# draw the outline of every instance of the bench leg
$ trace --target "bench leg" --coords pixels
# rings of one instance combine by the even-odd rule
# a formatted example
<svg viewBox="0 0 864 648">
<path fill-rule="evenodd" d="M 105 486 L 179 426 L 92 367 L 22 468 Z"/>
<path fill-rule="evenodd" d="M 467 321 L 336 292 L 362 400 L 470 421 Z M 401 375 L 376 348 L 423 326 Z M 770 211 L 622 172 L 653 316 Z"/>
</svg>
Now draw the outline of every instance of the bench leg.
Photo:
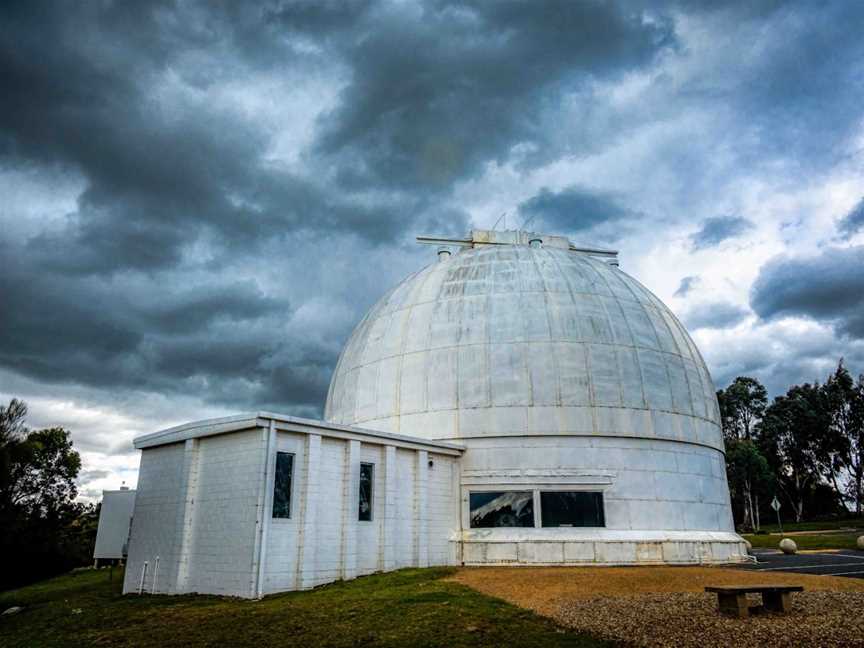
<svg viewBox="0 0 864 648">
<path fill-rule="evenodd" d="M 718 597 L 719 609 L 722 614 L 733 616 L 740 618 L 744 618 L 748 617 L 749 613 L 747 598 L 745 594 L 727 593 L 718 593 Z"/>
<path fill-rule="evenodd" d="M 786 592 L 782 593 L 772 592 L 764 592 L 762 596 L 764 608 L 769 611 L 785 613 L 789 611 L 791 607 L 791 593 Z"/>
</svg>

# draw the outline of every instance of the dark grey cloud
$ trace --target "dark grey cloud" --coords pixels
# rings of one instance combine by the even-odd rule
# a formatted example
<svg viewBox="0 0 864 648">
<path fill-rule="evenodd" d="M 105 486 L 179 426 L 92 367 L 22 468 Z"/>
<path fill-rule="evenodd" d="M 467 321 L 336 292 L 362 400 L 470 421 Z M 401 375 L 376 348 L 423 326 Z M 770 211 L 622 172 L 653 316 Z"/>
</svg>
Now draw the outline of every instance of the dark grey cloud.
<svg viewBox="0 0 864 648">
<path fill-rule="evenodd" d="M 738 165 L 759 166 L 771 155 L 792 161 L 795 168 L 805 172 L 826 164 L 834 164 L 847 155 L 844 145 L 860 126 L 860 99 L 864 82 L 859 71 L 864 52 L 859 26 L 864 20 L 864 3 L 835 0 L 819 4 L 803 2 L 733 3 L 711 3 L 715 8 L 706 10 L 703 3 L 682 3 L 681 10 L 695 18 L 721 45 L 716 56 L 702 72 L 680 89 L 680 100 L 721 103 L 736 116 L 727 135 L 727 144 L 739 152 Z"/>
<path fill-rule="evenodd" d="M 165 1 L 81 4 L 72 7 L 40 2 L 4 2 L 0 8 L 0 174 L 23 169 L 46 185 L 61 177 L 81 186 L 64 214 L 41 214 L 0 201 L 0 369 L 43 385 L 49 395 L 71 386 L 91 389 L 112 403 L 125 389 L 192 398 L 223 407 L 266 408 L 318 416 L 336 356 L 354 324 L 387 287 L 431 258 L 408 243 L 415 233 L 462 235 L 487 208 L 481 199 L 462 206 L 453 197 L 499 165 L 522 177 L 544 163 L 582 159 L 634 144 L 634 165 L 656 163 L 684 187 L 698 214 L 713 213 L 699 203 L 739 178 L 714 176 L 713 151 L 722 150 L 735 174 L 750 177 L 780 159 L 791 176 L 835 159 L 860 120 L 862 44 L 858 3 L 718 3 L 476 2 L 274 1 L 261 5 Z M 596 186 L 624 186 L 620 194 L 587 188 L 585 177 L 548 180 L 566 190 L 544 190 L 517 206 L 521 218 L 534 218 L 533 227 L 603 239 L 609 229 L 637 238 L 649 229 L 662 232 L 673 219 L 664 213 L 667 187 L 625 180 L 635 171 L 618 166 L 600 173 Z M 743 232 L 740 218 L 706 220 L 693 245 L 711 245 Z M 773 289 L 759 292 L 760 315 L 788 307 L 808 315 L 813 308 L 772 302 Z M 716 306 L 693 321 L 732 325 L 740 314 Z M 854 330 L 849 304 L 818 314 L 845 330 Z M 684 143 L 661 132 L 687 133 L 690 118 L 706 126 L 703 141 Z M 859 226 L 851 214 L 837 226 L 845 236 Z M 675 295 L 687 296 L 687 277 Z"/>
<path fill-rule="evenodd" d="M 77 480 L 79 485 L 84 485 L 90 482 L 106 478 L 110 476 L 111 472 L 107 470 L 95 469 L 97 470 L 85 470 L 80 473 Z"/>
<path fill-rule="evenodd" d="M 161 3 L 86 5 L 66 13 L 38 3 L 7 4 L 0 30 L 0 84 L 5 90 L 0 112 L 0 152 L 11 165 L 58 164 L 83 175 L 88 184 L 64 230 L 43 233 L 30 242 L 28 253 L 42 256 L 45 263 L 57 271 L 95 273 L 128 269 L 148 271 L 177 265 L 191 242 L 205 235 L 230 249 L 297 232 L 350 232 L 376 242 L 392 240 L 399 229 L 394 225 L 423 216 L 423 204 L 407 199 L 399 210 L 393 204 L 354 200 L 311 175 L 303 177 L 273 168 L 266 159 L 273 135 L 248 115 L 177 96 L 160 101 L 169 71 L 205 92 L 229 80 L 216 62 L 261 74 L 280 65 L 288 69 L 305 62 L 260 12 L 251 9 L 242 15 L 215 7 Z M 194 17 L 206 18 L 207 31 L 195 25 Z M 200 56 L 217 60 L 205 65 L 197 65 Z"/>
<path fill-rule="evenodd" d="M 264 295 L 253 281 L 221 280 L 209 285 L 183 286 L 178 277 L 168 272 L 118 291 L 114 280 L 70 274 L 43 273 L 31 258 L 21 257 L 6 264 L 0 282 L 5 307 L 0 310 L 0 365 L 46 383 L 72 382 L 107 389 L 138 389 L 166 393 L 196 394 L 206 400 L 243 407 L 293 405 L 308 413 L 317 413 L 323 399 L 338 349 L 308 338 L 290 339 L 284 332 L 294 310 L 289 302 Z"/>
<path fill-rule="evenodd" d="M 753 228 L 754 224 L 745 218 L 732 216 L 723 216 L 704 219 L 699 230 L 690 236 L 691 245 L 693 250 L 700 250 L 717 246 L 724 241 L 741 236 Z"/>
<path fill-rule="evenodd" d="M 674 41 L 671 23 L 660 15 L 648 22 L 643 14 L 615 4 L 556 0 L 539 7 L 520 2 L 430 2 L 420 5 L 383 5 L 367 13 L 350 35 L 331 31 L 327 42 L 351 64 L 350 82 L 342 91 L 338 108 L 321 120 L 325 132 L 317 147 L 321 153 L 335 156 L 345 182 L 386 184 L 408 189 L 445 187 L 480 170 L 490 160 L 504 161 L 515 144 L 526 143 L 548 146 L 560 138 L 540 124 L 545 113 L 555 108 L 556 97 L 599 79 L 614 79 L 648 64 Z M 287 11 L 283 22 L 296 28 L 293 11 Z"/>
<path fill-rule="evenodd" d="M 684 276 L 680 282 L 678 287 L 673 295 L 676 297 L 686 297 L 690 292 L 699 282 L 699 276 Z"/>
<path fill-rule="evenodd" d="M 537 194 L 519 205 L 518 210 L 524 222 L 530 219 L 530 227 L 537 229 L 540 225 L 548 231 L 571 232 L 582 232 L 607 223 L 633 218 L 637 215 L 622 204 L 617 196 L 611 194 L 578 187 L 570 187 L 555 193 L 545 188 Z"/>
<path fill-rule="evenodd" d="M 718 329 L 734 327 L 745 319 L 749 313 L 747 309 L 735 304 L 727 302 L 708 302 L 694 305 L 685 312 L 682 317 L 688 329 L 693 330 L 704 328 L 711 328 Z"/>
<path fill-rule="evenodd" d="M 849 239 L 864 228 L 864 198 L 863 197 L 854 208 L 839 221 L 837 227 L 838 231 L 844 238 Z"/>
<path fill-rule="evenodd" d="M 840 334 L 864 339 L 864 250 L 864 246 L 854 246 L 847 248 L 826 248 L 818 256 L 798 258 L 782 255 L 773 259 L 764 265 L 752 287 L 750 298 L 751 307 L 763 320 L 784 316 L 803 316 L 832 324 Z"/>
</svg>

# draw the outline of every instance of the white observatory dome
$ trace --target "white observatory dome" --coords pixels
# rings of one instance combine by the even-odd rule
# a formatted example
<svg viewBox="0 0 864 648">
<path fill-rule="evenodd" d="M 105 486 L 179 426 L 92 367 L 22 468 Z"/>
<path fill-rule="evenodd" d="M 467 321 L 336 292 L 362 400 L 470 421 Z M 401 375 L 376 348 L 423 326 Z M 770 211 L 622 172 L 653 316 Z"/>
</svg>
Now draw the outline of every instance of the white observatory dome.
<svg viewBox="0 0 864 648">
<path fill-rule="evenodd" d="M 744 543 L 734 532 L 717 403 L 710 376 L 692 340 L 668 308 L 640 284 L 617 267 L 617 253 L 574 248 L 565 238 L 520 232 L 474 231 L 467 240 L 420 239 L 424 242 L 460 245 L 459 253 L 439 252 L 439 261 L 406 279 L 381 299 L 356 328 L 343 351 L 332 380 L 325 410 L 328 421 L 412 437 L 453 441 L 465 448 L 456 474 L 429 468 L 443 482 L 459 479 L 459 502 L 446 503 L 462 517 L 457 535 L 463 564 L 563 564 L 586 561 L 604 564 L 737 562 L 744 554 Z"/>
<path fill-rule="evenodd" d="M 427 438 L 459 440 L 486 437 L 541 435 L 610 436 L 676 440 L 723 450 L 715 390 L 703 360 L 683 326 L 663 303 L 634 279 L 607 262 L 557 243 L 563 239 L 544 237 L 542 246 L 489 244 L 466 248 L 413 274 L 385 295 L 357 326 L 340 356 L 326 403 L 325 418 L 332 422 Z"/>
</svg>

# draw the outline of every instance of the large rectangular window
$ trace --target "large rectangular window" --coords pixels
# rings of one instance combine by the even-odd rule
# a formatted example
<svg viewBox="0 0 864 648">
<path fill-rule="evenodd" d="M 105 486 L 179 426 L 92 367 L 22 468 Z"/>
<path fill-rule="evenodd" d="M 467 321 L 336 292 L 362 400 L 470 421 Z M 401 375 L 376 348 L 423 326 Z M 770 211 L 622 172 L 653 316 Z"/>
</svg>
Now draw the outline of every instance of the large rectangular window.
<svg viewBox="0 0 864 648">
<path fill-rule="evenodd" d="M 502 492 L 471 492 L 469 497 L 470 511 L 470 528 L 511 527 L 534 527 L 533 494 L 529 491 L 504 491 Z"/>
<path fill-rule="evenodd" d="M 359 497 L 359 510 L 358 521 L 372 521 L 373 492 L 374 476 L 374 464 L 368 463 L 360 463 L 360 470 Z"/>
<path fill-rule="evenodd" d="M 547 491 L 540 493 L 542 525 L 544 527 L 604 527 L 603 495 L 599 492 L 589 492 Z"/>
<path fill-rule="evenodd" d="M 274 486 L 273 501 L 273 510 L 272 514 L 273 518 L 291 518 L 291 498 L 294 454 L 283 452 L 277 452 L 276 461 Z"/>
</svg>

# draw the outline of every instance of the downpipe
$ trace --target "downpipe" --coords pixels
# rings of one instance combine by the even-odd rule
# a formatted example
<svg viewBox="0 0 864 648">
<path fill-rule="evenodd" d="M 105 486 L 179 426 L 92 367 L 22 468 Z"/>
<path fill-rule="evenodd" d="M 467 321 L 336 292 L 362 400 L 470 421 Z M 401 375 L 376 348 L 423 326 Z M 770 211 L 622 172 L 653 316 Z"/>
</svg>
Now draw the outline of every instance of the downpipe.
<svg viewBox="0 0 864 648">
<path fill-rule="evenodd" d="M 139 583 L 138 592 L 139 595 L 143 594 L 144 585 L 148 566 L 148 562 L 146 561 L 142 564 L 142 569 Z"/>
</svg>

